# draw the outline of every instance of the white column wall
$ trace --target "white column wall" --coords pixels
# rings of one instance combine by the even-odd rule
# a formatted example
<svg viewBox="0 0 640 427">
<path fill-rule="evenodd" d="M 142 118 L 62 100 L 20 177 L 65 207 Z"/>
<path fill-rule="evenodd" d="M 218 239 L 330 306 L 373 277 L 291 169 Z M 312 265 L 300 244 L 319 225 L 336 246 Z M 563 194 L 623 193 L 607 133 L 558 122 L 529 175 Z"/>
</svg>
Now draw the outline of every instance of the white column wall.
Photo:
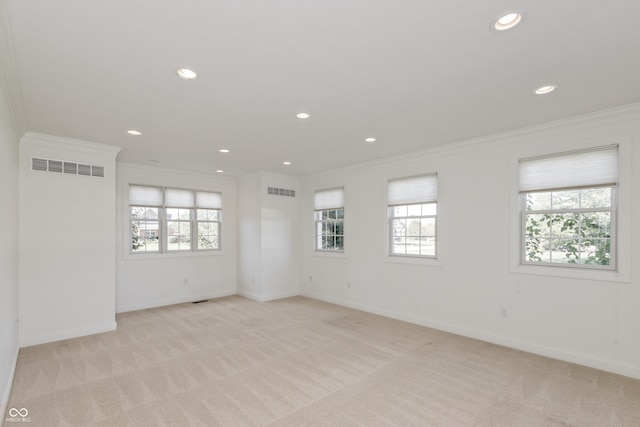
<svg viewBox="0 0 640 427">
<path fill-rule="evenodd" d="M 308 296 L 545 355 L 640 378 L 640 281 L 631 266 L 640 265 L 640 249 L 631 243 L 640 240 L 640 199 L 637 192 L 640 179 L 640 107 L 636 105 L 513 132 L 306 177 L 302 178 L 301 219 L 301 294 Z M 597 274 L 530 274 L 518 269 L 514 262 L 519 256 L 516 174 L 517 159 L 535 149 L 551 153 L 565 151 L 583 143 L 605 144 L 618 139 L 626 141 L 623 160 L 619 219 L 621 276 L 595 280 Z M 439 227 L 439 261 L 410 263 L 388 257 L 386 186 L 387 179 L 433 172 L 438 172 Z M 343 256 L 314 253 L 313 245 L 313 191 L 343 185 L 345 189 L 345 252 Z M 500 317 L 501 308 L 507 309 L 508 317 Z"/>
<path fill-rule="evenodd" d="M 20 346 L 43 343 L 115 329 L 115 158 L 121 148 L 106 145 L 28 133 L 20 141 L 20 303 Z M 31 157 L 60 160 L 104 167 L 104 177 L 74 175 L 31 170 Z"/>
</svg>

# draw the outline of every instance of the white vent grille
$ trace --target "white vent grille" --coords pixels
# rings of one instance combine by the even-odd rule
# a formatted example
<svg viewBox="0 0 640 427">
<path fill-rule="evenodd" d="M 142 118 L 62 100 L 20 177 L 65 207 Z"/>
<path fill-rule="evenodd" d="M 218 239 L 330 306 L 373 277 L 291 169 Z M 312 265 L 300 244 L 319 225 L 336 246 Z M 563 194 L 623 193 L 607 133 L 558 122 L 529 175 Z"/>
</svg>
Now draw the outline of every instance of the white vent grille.
<svg viewBox="0 0 640 427">
<path fill-rule="evenodd" d="M 75 175 L 79 175 L 100 177 L 104 177 L 104 167 L 102 166 L 79 164 L 74 162 L 70 162 L 57 160 L 37 158 L 32 158 L 32 170 L 37 171 L 60 173 Z"/>
<path fill-rule="evenodd" d="M 267 192 L 269 195 L 273 195 L 289 197 L 295 197 L 295 190 L 284 189 L 280 188 L 268 187 Z"/>
</svg>

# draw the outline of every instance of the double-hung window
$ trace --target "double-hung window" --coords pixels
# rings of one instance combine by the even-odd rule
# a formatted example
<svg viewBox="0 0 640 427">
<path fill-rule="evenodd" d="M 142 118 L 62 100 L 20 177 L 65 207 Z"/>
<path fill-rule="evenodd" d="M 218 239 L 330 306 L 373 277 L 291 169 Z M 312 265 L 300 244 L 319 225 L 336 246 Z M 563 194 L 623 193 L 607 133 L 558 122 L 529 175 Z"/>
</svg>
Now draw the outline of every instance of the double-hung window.
<svg viewBox="0 0 640 427">
<path fill-rule="evenodd" d="M 328 189 L 314 192 L 315 240 L 315 247 L 316 251 L 344 252 L 344 187 Z"/>
<path fill-rule="evenodd" d="M 618 145 L 613 145 L 550 155 L 521 159 L 519 163 L 519 185 L 521 209 L 521 263 L 525 264 L 582 267 L 616 270 L 616 221 L 618 170 Z"/>
<path fill-rule="evenodd" d="M 413 256 L 431 258 L 437 258 L 437 174 L 409 177 L 390 180 L 388 184 L 389 247 L 389 254 L 393 256 Z"/>
<path fill-rule="evenodd" d="M 220 250 L 220 232 L 222 199 L 220 193 L 182 189 L 139 185 L 130 185 L 129 190 L 130 218 L 130 247 L 132 253 L 187 252 L 205 250 Z"/>
</svg>

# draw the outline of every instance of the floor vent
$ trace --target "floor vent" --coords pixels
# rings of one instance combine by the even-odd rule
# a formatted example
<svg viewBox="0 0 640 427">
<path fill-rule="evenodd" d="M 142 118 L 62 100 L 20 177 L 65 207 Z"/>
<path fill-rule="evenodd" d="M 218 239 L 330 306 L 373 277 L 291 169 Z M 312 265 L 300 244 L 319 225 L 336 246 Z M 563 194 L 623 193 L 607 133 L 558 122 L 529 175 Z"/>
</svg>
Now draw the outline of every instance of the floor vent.
<svg viewBox="0 0 640 427">
<path fill-rule="evenodd" d="M 57 160 L 37 158 L 32 158 L 32 170 L 39 171 L 77 175 L 104 177 L 104 166 L 89 165 Z"/>
<path fill-rule="evenodd" d="M 295 197 L 295 190 L 284 189 L 280 188 L 268 187 L 267 192 L 269 195 L 273 195 L 291 197 Z"/>
</svg>

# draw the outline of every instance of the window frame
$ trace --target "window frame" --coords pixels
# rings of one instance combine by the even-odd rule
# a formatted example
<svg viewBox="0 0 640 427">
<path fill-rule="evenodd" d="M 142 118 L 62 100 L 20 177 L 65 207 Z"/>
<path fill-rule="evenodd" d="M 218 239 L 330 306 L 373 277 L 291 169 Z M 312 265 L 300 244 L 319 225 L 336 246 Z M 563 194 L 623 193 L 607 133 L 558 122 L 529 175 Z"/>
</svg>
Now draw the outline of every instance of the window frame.
<svg viewBox="0 0 640 427">
<path fill-rule="evenodd" d="M 138 184 L 132 182 L 127 184 L 126 189 L 128 214 L 127 243 L 129 256 L 136 256 L 141 254 L 152 255 L 180 254 L 211 253 L 220 253 L 222 249 L 222 191 L 217 191 L 186 189 L 153 185 Z M 158 209 L 158 220 L 148 220 L 158 222 L 158 250 L 150 251 L 134 251 L 133 246 L 133 222 L 145 221 L 145 218 L 137 219 L 132 216 L 132 208 Z M 189 248 L 181 249 L 169 249 L 169 229 L 170 223 L 189 223 Z M 162 201 L 156 206 L 137 204 L 131 204 L 131 187 L 144 187 L 152 189 L 158 189 L 162 191 Z M 218 230 L 217 239 L 217 247 L 207 248 L 199 248 L 199 224 L 204 222 L 217 223 Z M 167 204 L 167 192 L 173 190 L 188 192 L 193 194 L 193 203 L 189 206 L 177 206 Z M 199 207 L 198 192 L 213 196 L 219 200 L 220 208 L 204 207 Z M 197 209 L 217 211 L 218 220 L 212 221 L 197 220 Z M 189 219 L 169 219 L 167 214 L 169 209 L 177 209 L 189 211 Z"/>
<path fill-rule="evenodd" d="M 608 271 L 617 271 L 617 201 L 618 185 L 614 186 L 603 186 L 568 188 L 564 187 L 553 190 L 524 192 L 520 194 L 520 233 L 521 237 L 520 256 L 520 261 L 521 265 L 585 269 L 590 269 Z M 528 236 L 527 231 L 527 215 L 553 215 L 576 214 L 599 213 L 606 212 L 610 213 L 609 243 L 610 241 L 609 264 L 604 265 L 600 264 L 594 264 L 563 262 L 554 263 L 550 261 L 527 261 L 527 255 L 526 244 Z M 586 190 L 596 189 L 597 188 L 606 188 L 611 190 L 610 201 L 610 207 L 584 208 L 545 209 L 543 210 L 527 210 L 527 195 L 535 193 L 549 193 L 552 198 L 554 193 L 565 191 Z"/>
<path fill-rule="evenodd" d="M 510 152 L 510 176 L 510 207 L 510 272 L 516 275 L 516 283 L 520 283 L 520 275 L 576 279 L 589 281 L 628 284 L 632 279 L 632 235 L 624 230 L 631 230 L 632 222 L 632 194 L 633 174 L 632 163 L 634 146 L 631 134 L 623 133 L 589 139 L 581 138 L 582 134 L 572 141 L 552 140 L 538 140 L 529 138 L 526 146 L 521 145 Z M 616 218 L 617 239 L 616 248 L 616 262 L 617 270 L 609 270 L 586 268 L 559 268 L 555 266 L 522 264 L 521 247 L 522 238 L 521 217 L 522 202 L 519 189 L 519 163 L 521 159 L 563 152 L 598 148 L 609 145 L 618 145 L 618 176 Z"/>
<path fill-rule="evenodd" d="M 345 197 L 345 186 L 337 186 L 313 190 L 313 201 L 314 211 L 313 215 L 314 233 L 313 241 L 314 243 L 314 254 L 323 255 L 327 255 L 344 256 L 346 248 L 346 237 L 345 230 L 346 220 Z M 342 236 L 342 248 L 338 249 L 321 249 L 322 232 L 318 228 L 321 224 L 329 222 L 336 224 L 340 222 L 342 226 L 342 235 L 333 234 L 334 238 L 338 236 Z M 322 218 L 322 212 L 328 212 L 331 211 L 336 211 L 336 218 L 327 220 Z M 342 211 L 342 218 L 338 218 L 338 211 Z"/>
<path fill-rule="evenodd" d="M 315 238 L 314 236 L 315 246 L 315 251 L 325 253 L 344 253 L 345 249 L 345 239 L 344 228 L 345 218 L 344 207 L 340 208 L 320 209 L 314 210 Z M 339 249 L 324 249 L 320 248 L 321 244 L 321 239 L 324 237 L 333 237 L 335 242 L 339 236 L 342 238 L 342 247 Z M 325 228 L 324 224 L 334 223 L 334 233 L 335 234 L 325 235 L 321 229 Z M 330 212 L 335 210 L 336 214 L 336 218 L 322 218 L 322 214 L 325 212 Z M 338 223 L 341 223 L 342 229 L 342 234 L 340 235 L 335 233 Z M 338 212 L 342 212 L 342 216 L 340 219 Z"/>
<path fill-rule="evenodd" d="M 429 259 L 438 260 L 438 205 L 437 200 L 433 202 L 419 203 L 414 203 L 399 205 L 388 205 L 388 257 L 394 257 Z M 427 238 L 432 237 L 434 240 L 434 255 L 424 254 L 420 254 L 398 253 L 394 252 L 394 241 L 396 237 L 394 233 L 394 227 L 393 222 L 398 219 L 408 220 L 417 219 L 421 220 L 426 219 L 434 219 L 434 232 L 433 236 L 424 236 Z M 421 215 L 417 216 L 408 214 L 409 208 L 411 206 L 421 205 L 421 211 L 423 205 L 428 205 L 431 204 L 435 205 L 436 213 L 432 215 L 426 215 L 421 212 Z M 399 207 L 407 207 L 407 216 L 394 216 L 394 210 Z M 408 237 L 405 233 L 405 238 Z"/>
</svg>

